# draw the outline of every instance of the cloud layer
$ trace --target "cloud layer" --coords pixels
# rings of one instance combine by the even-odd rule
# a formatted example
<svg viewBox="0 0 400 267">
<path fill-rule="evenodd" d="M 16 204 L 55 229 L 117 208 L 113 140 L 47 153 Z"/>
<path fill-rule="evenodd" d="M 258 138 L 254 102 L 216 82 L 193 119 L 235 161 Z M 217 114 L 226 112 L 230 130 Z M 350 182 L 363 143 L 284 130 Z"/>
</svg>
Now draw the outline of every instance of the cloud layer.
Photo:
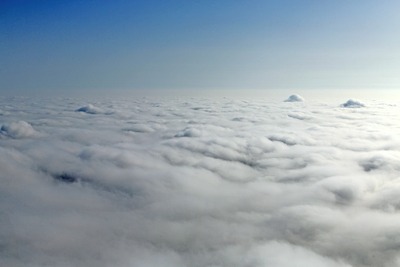
<svg viewBox="0 0 400 267">
<path fill-rule="evenodd" d="M 207 99 L 144 99 L 96 101 L 93 105 L 98 112 L 75 112 L 77 106 L 90 106 L 73 99 L 1 99 L 0 178 L 0 266 L 274 266 L 380 266 L 387 267 L 400 265 L 399 251 L 400 243 L 400 179 L 400 128 L 398 122 L 399 107 L 376 101 L 361 109 L 346 109 L 338 107 L 338 103 L 305 103 L 300 106 L 257 100 Z"/>
</svg>

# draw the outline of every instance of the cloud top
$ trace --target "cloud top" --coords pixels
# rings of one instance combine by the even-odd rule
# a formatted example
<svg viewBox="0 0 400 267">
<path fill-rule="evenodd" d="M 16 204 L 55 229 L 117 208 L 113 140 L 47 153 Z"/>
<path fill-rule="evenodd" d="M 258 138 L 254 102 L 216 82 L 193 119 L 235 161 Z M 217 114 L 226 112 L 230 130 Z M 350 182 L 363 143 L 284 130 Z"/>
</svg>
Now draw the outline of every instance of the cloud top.
<svg viewBox="0 0 400 267">
<path fill-rule="evenodd" d="M 294 95 L 290 95 L 286 100 L 283 101 L 285 102 L 304 102 L 304 98 L 299 95 L 295 94 Z"/>
<path fill-rule="evenodd" d="M 77 109 L 76 108 L 76 112 L 81 112 L 89 114 L 98 114 L 103 113 L 102 109 L 99 108 L 91 104 L 88 104 L 88 105 L 81 107 Z"/>
<path fill-rule="evenodd" d="M 13 122 L 6 124 L 2 125 L 0 128 L 0 134 L 5 137 L 8 137 L 16 139 L 34 137 L 38 135 L 38 133 L 32 126 L 32 125 L 25 121 L 16 121 L 18 122 Z"/>
<path fill-rule="evenodd" d="M 349 99 L 349 100 L 342 104 L 341 103 L 341 107 L 348 108 L 358 108 L 365 107 L 365 105 L 359 101 L 353 100 L 354 99 Z"/>
</svg>

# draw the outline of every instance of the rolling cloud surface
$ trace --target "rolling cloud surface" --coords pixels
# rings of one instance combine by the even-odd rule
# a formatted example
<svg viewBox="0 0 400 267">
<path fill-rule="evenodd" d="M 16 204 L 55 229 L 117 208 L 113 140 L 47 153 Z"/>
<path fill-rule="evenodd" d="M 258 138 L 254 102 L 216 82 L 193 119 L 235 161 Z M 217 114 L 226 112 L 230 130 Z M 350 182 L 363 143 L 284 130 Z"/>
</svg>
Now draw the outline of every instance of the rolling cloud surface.
<svg viewBox="0 0 400 267">
<path fill-rule="evenodd" d="M 148 98 L 129 100 L 84 101 L 65 98 L 53 99 L 2 98 L 0 111 L 0 266 L 246 266 L 250 267 L 267 266 L 336 266 L 340 267 L 395 266 L 400 265 L 400 125 L 398 121 L 399 106 L 376 101 L 369 103 L 351 102 L 359 108 L 347 108 L 339 103 L 297 102 L 273 102 L 258 100 L 183 98 L 156 100 Z"/>
</svg>

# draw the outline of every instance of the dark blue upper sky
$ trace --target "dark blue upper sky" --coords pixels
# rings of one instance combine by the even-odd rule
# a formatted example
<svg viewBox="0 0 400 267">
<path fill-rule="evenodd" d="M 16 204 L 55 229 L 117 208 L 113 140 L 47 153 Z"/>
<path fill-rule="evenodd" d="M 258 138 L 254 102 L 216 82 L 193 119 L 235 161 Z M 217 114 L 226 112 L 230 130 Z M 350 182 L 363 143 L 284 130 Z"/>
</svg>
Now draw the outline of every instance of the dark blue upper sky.
<svg viewBox="0 0 400 267">
<path fill-rule="evenodd" d="M 213 0 L 191 1 L 186 0 L 106 1 L 80 1 L 2 0 L 0 4 L 0 92 L 52 92 L 106 90 L 112 89 L 127 90 L 174 89 L 271 89 L 396 88 L 400 86 L 400 2 L 395 0 L 378 1 L 368 0 L 340 1 L 300 0 L 258 1 Z"/>
</svg>

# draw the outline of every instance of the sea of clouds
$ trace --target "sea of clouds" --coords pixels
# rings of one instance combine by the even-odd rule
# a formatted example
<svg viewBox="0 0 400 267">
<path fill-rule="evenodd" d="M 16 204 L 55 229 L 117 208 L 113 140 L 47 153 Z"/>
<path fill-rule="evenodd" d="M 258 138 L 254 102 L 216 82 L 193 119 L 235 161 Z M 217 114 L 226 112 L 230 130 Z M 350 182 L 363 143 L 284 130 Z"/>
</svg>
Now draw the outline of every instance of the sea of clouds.
<svg viewBox="0 0 400 267">
<path fill-rule="evenodd" d="M 81 266 L 97 267 L 108 266 L 179 266 L 315 267 L 375 266 L 388 267 L 400 266 L 400 105 L 376 101 L 363 103 L 353 100 L 331 103 L 300 101 L 269 101 L 265 99 L 236 100 L 227 98 L 215 99 L 185 97 L 164 99 L 146 98 L 118 100 L 86 101 L 69 98 L 0 98 L 0 266 L 54 266 L 58 267 Z"/>
</svg>

